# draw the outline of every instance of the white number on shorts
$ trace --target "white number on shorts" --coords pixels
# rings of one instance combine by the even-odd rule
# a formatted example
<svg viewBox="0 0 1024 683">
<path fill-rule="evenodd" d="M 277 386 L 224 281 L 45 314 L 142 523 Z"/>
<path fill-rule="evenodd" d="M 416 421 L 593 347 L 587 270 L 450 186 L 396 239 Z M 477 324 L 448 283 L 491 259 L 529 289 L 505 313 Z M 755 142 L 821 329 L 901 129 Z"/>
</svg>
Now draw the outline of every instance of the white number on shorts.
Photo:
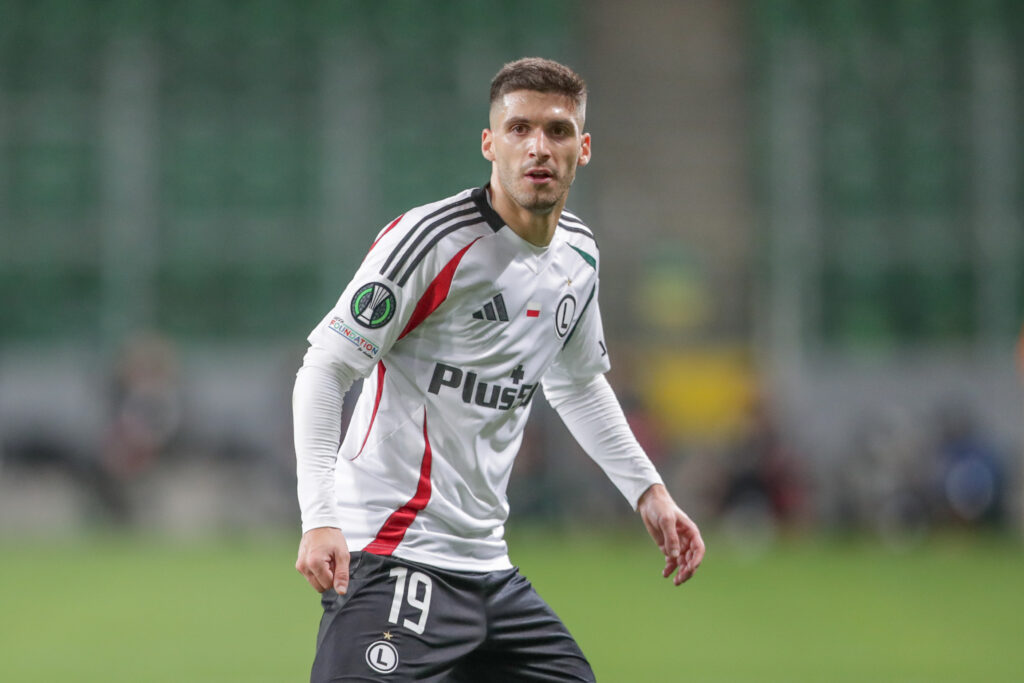
<svg viewBox="0 0 1024 683">
<path fill-rule="evenodd" d="M 415 622 L 409 619 L 403 620 L 403 625 L 418 634 L 423 634 L 428 616 L 432 587 L 431 578 L 419 571 L 415 571 L 408 575 L 408 569 L 404 567 L 395 567 L 390 572 L 390 576 L 396 577 L 396 587 L 388 621 L 397 625 L 404 596 L 410 606 L 420 611 L 419 620 Z M 407 598 L 405 590 L 407 574 L 409 580 Z M 421 597 L 420 585 L 423 589 Z"/>
</svg>

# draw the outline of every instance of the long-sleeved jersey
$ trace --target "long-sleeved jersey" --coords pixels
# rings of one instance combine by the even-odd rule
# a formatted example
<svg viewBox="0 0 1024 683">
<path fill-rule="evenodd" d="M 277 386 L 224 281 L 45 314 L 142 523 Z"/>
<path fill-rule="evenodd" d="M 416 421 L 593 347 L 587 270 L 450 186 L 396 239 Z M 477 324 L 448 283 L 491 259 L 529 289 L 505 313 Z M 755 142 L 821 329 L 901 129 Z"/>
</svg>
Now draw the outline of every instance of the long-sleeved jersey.
<svg viewBox="0 0 1024 683">
<path fill-rule="evenodd" d="M 486 188 L 478 188 L 408 211 L 382 230 L 336 305 L 309 336 L 310 343 L 335 364 L 366 378 L 334 467 L 333 501 L 315 500 L 326 489 L 303 484 L 303 459 L 311 456 L 298 449 L 303 530 L 323 526 L 340 526 L 351 549 L 391 555 L 444 568 L 483 571 L 510 567 L 502 531 L 509 509 L 505 491 L 534 397 L 542 384 L 549 395 L 563 387 L 582 386 L 610 369 L 598 304 L 599 253 L 592 233 L 576 216 L 563 211 L 551 244 L 540 248 L 518 237 L 490 206 Z M 660 478 L 633 439 L 608 467 L 599 453 L 592 453 L 633 506 L 642 492 Z"/>
</svg>

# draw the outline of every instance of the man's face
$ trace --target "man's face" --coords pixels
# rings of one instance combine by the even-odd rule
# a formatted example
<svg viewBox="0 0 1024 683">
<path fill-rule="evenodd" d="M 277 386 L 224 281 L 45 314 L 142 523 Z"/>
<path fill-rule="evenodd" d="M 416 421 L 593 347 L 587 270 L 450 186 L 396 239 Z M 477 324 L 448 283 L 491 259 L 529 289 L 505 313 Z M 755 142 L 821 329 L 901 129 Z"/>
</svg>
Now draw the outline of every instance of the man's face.
<svg viewBox="0 0 1024 683">
<path fill-rule="evenodd" d="M 590 154 L 590 136 L 582 131 L 582 113 L 576 111 L 571 99 L 559 94 L 520 90 L 506 94 L 492 105 L 490 113 L 490 129 L 483 130 L 482 149 L 484 157 L 493 162 L 501 188 L 510 199 L 523 208 L 536 214 L 546 214 L 562 205 L 575 176 L 576 168 L 589 162 Z"/>
</svg>

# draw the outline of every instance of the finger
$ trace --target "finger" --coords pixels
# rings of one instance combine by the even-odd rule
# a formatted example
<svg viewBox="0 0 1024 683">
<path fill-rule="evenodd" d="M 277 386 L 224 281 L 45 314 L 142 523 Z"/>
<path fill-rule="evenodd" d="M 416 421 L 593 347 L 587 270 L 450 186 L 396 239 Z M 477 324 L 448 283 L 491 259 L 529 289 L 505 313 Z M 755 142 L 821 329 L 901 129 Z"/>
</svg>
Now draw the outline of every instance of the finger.
<svg viewBox="0 0 1024 683">
<path fill-rule="evenodd" d="M 694 571 L 681 561 L 678 566 L 678 570 L 673 578 L 673 584 L 677 587 L 687 580 L 692 577 Z"/>
<path fill-rule="evenodd" d="M 692 561 L 692 555 L 689 550 L 688 550 L 681 559 L 680 563 L 680 567 L 674 579 L 674 583 L 677 587 L 694 576 L 697 568 Z"/>
<path fill-rule="evenodd" d="M 680 520 L 679 529 L 680 536 L 685 538 L 688 542 L 695 543 L 703 543 L 699 530 L 696 525 L 684 514 L 683 519 Z"/>
<path fill-rule="evenodd" d="M 683 518 L 680 522 L 679 534 L 682 543 L 688 552 L 692 552 L 695 559 L 698 565 L 704 554 L 704 544 L 697 526 L 683 513 Z"/>
<path fill-rule="evenodd" d="M 659 526 L 645 517 L 644 522 L 649 534 L 664 554 L 664 536 Z"/>
<path fill-rule="evenodd" d="M 348 553 L 338 553 L 335 560 L 335 565 L 333 573 L 333 585 L 334 589 L 340 596 L 347 592 L 349 580 L 349 569 L 350 557 Z"/>
<path fill-rule="evenodd" d="M 690 546 L 684 554 L 684 558 L 677 574 L 674 580 L 675 585 L 680 585 L 694 576 L 700 564 L 703 557 L 703 544 L 698 541 Z"/>
<path fill-rule="evenodd" d="M 322 593 L 326 591 L 328 586 L 323 584 L 319 579 L 315 573 L 310 572 L 305 575 L 308 583 L 319 593 Z"/>
<path fill-rule="evenodd" d="M 299 571 L 311 586 L 318 592 L 322 593 L 327 587 L 318 579 L 310 564 L 306 560 L 305 556 L 301 555 L 296 563 L 296 570 Z"/>
<path fill-rule="evenodd" d="M 688 563 L 694 571 L 699 567 L 703 560 L 705 553 L 705 546 L 702 539 L 698 533 L 690 540 L 688 551 Z"/>
<path fill-rule="evenodd" d="M 664 539 L 664 547 L 663 551 L 666 555 L 677 559 L 681 553 L 681 543 L 676 519 L 672 516 L 667 516 L 661 520 L 660 526 Z"/>
<path fill-rule="evenodd" d="M 676 586 L 678 586 L 692 578 L 696 574 L 697 567 L 685 565 L 681 567 L 674 580 Z"/>
<path fill-rule="evenodd" d="M 676 567 L 675 559 L 669 556 L 665 556 L 665 566 L 662 572 L 663 577 L 668 578 Z"/>
<path fill-rule="evenodd" d="M 295 564 L 295 568 L 307 581 L 313 588 L 319 592 L 323 591 L 315 577 L 315 576 L 309 565 L 308 560 L 305 553 L 301 549 Z"/>
<path fill-rule="evenodd" d="M 322 579 L 322 573 L 317 571 L 318 563 L 310 560 L 306 555 L 301 555 L 296 564 L 296 568 L 306 579 L 309 584 L 318 592 L 322 593 L 331 585 L 329 580 L 325 583 Z"/>
<path fill-rule="evenodd" d="M 675 586 L 679 586 L 683 583 L 693 577 L 694 572 L 685 568 L 681 568 L 676 575 L 673 581 Z"/>
<path fill-rule="evenodd" d="M 309 563 L 310 575 L 311 578 L 310 583 L 320 592 L 322 592 L 333 585 L 333 574 L 329 558 L 323 557 Z"/>
</svg>

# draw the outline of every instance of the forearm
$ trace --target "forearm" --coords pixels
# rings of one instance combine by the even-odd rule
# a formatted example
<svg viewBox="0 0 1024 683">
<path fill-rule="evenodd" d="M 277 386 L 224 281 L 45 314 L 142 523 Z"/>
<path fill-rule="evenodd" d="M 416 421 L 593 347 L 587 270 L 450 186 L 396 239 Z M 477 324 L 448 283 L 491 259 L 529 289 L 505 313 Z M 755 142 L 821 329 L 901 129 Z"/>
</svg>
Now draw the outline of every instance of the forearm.
<svg viewBox="0 0 1024 683">
<path fill-rule="evenodd" d="M 307 353 L 303 365 L 297 373 L 293 394 L 294 441 L 296 456 L 297 492 L 301 513 L 303 533 L 313 528 L 329 526 L 340 527 L 335 510 L 334 474 L 341 434 L 340 425 L 344 396 L 356 378 L 355 372 L 331 362 L 321 350 L 311 347 Z"/>
<path fill-rule="evenodd" d="M 598 375 L 590 381 L 578 384 L 546 382 L 544 388 L 547 399 L 559 414 L 571 433 L 591 458 L 595 460 L 635 510 L 642 494 L 653 484 L 662 483 L 662 479 L 636 439 L 627 421 L 617 398 L 603 375 Z"/>
</svg>

